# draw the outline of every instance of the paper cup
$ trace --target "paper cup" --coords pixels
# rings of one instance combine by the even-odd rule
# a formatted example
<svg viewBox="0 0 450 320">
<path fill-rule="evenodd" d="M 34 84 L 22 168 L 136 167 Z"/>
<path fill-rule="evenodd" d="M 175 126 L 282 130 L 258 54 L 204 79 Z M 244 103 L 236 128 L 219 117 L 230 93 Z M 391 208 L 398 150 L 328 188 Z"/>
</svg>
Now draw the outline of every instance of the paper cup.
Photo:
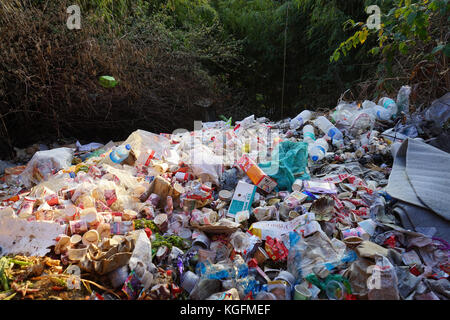
<svg viewBox="0 0 450 320">
<path fill-rule="evenodd" d="M 87 252 L 87 248 L 83 248 L 79 249 L 69 248 L 68 251 L 68 258 L 73 261 L 80 261 L 85 256 Z"/>
<path fill-rule="evenodd" d="M 312 294 L 310 290 L 304 285 L 303 284 L 299 284 L 294 287 L 294 300 L 310 300 L 312 296 Z"/>
<path fill-rule="evenodd" d="M 77 245 L 81 240 L 82 242 L 82 238 L 81 235 L 77 234 L 75 234 L 70 237 L 70 245 L 73 246 Z"/>
<path fill-rule="evenodd" d="M 91 244 L 96 244 L 99 242 L 100 238 L 99 233 L 96 231 L 98 230 L 90 230 L 84 234 L 82 238 L 82 241 L 84 245 L 88 246 Z"/>
<path fill-rule="evenodd" d="M 62 235 L 57 243 L 55 247 L 55 254 L 64 253 L 70 245 L 70 237 L 66 235 Z"/>
<path fill-rule="evenodd" d="M 65 207 L 64 212 L 65 218 L 67 221 L 71 221 L 75 220 L 75 218 L 77 214 L 77 207 L 73 205 L 69 205 Z"/>
<path fill-rule="evenodd" d="M 97 231 L 99 235 L 100 239 L 109 238 L 111 233 L 111 227 L 110 223 L 102 223 L 97 227 Z"/>
</svg>

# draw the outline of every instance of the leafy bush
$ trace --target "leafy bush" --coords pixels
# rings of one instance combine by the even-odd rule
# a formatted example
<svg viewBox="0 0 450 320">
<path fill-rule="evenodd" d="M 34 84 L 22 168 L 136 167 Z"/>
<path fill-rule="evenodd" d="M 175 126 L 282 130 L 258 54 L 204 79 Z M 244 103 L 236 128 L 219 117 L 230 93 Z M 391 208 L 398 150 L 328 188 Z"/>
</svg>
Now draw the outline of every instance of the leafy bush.
<svg viewBox="0 0 450 320">
<path fill-rule="evenodd" d="M 377 1 L 381 8 L 381 24 L 379 30 L 369 29 L 366 23 L 350 20 L 346 22 L 345 27 L 358 28 L 359 30 L 341 44 L 334 52 L 329 60 L 338 61 L 342 56 L 346 56 L 359 45 L 367 45 L 366 40 L 373 37 L 377 42 L 371 42 L 372 48 L 368 48 L 370 54 L 379 58 L 380 62 L 377 75 L 377 92 L 398 90 L 398 85 L 408 82 L 416 87 L 415 95 L 427 103 L 445 93 L 450 86 L 450 76 L 448 70 L 448 59 L 450 55 L 450 2 L 446 0 L 391 0 L 389 1 Z M 394 83 L 387 83 L 388 80 L 394 80 Z"/>
</svg>

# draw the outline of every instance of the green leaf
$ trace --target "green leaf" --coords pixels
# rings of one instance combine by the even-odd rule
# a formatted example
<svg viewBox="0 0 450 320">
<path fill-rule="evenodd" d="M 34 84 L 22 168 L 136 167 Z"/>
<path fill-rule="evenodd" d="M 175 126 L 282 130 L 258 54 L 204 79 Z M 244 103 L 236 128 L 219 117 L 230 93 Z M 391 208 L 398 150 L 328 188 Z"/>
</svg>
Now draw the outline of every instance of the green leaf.
<svg viewBox="0 0 450 320">
<path fill-rule="evenodd" d="M 401 42 L 399 45 L 399 50 L 402 54 L 406 54 L 408 53 L 408 49 L 409 49 L 406 43 L 405 42 Z"/>
</svg>

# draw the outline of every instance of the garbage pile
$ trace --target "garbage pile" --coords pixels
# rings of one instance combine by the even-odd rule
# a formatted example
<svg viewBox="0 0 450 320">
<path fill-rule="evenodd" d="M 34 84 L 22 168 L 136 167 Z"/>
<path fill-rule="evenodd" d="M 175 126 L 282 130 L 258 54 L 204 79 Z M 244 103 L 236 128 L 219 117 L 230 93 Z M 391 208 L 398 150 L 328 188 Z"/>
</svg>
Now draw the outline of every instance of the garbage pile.
<svg viewBox="0 0 450 320">
<path fill-rule="evenodd" d="M 0 192 L 0 299 L 80 299 L 103 300 L 126 299 L 155 300 L 185 299 L 204 300 L 302 300 L 318 299 L 345 300 L 447 300 L 450 294 L 449 275 L 449 227 L 450 155 L 440 147 L 438 136 L 448 132 L 450 92 L 422 113 L 409 111 L 410 87 L 403 86 L 396 100 L 385 97 L 378 102 L 341 102 L 328 115 L 304 110 L 296 118 L 275 122 L 251 116 L 232 125 L 232 120 L 204 123 L 193 131 L 179 130 L 171 134 L 154 134 L 138 129 L 122 143 L 78 145 L 73 148 L 64 147 L 36 152 L 26 166 L 6 166 Z"/>
</svg>

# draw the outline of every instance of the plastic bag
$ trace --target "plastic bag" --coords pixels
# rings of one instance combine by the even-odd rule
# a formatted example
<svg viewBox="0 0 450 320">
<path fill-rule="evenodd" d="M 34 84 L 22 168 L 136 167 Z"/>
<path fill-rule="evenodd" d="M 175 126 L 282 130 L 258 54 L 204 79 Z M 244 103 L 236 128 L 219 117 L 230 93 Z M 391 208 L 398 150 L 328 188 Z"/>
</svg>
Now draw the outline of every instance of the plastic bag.
<svg viewBox="0 0 450 320">
<path fill-rule="evenodd" d="M 60 170 L 71 166 L 73 155 L 73 150 L 69 148 L 59 148 L 45 151 L 39 151 L 35 153 L 20 176 L 21 179 L 24 184 L 28 188 L 35 184 L 48 180 L 51 176 Z"/>
<path fill-rule="evenodd" d="M 292 191 L 292 185 L 296 179 L 308 180 L 310 177 L 306 170 L 308 161 L 308 143 L 303 142 L 284 141 L 280 143 L 278 150 L 274 153 L 273 157 L 275 160 L 265 163 L 257 164 L 261 169 L 272 178 L 275 179 L 278 184 L 277 188 L 280 190 L 285 190 Z"/>
<path fill-rule="evenodd" d="M 131 134 L 123 144 L 123 145 L 130 144 L 133 152 L 138 160 L 142 153 L 148 152 L 149 150 L 154 151 L 153 157 L 157 159 L 161 159 L 169 156 L 170 142 L 168 139 L 160 135 L 158 135 L 142 130 L 136 130 Z M 150 151 L 149 155 L 153 153 Z"/>
<path fill-rule="evenodd" d="M 367 282 L 368 290 L 369 288 L 368 297 L 369 300 L 399 300 L 398 284 L 398 280 L 395 268 L 387 258 L 383 256 L 377 255 L 375 258 L 376 264 L 373 268 L 372 273 Z"/>
<path fill-rule="evenodd" d="M 202 182 L 211 182 L 219 186 L 219 179 L 222 172 L 222 158 L 214 154 L 211 149 L 203 145 L 195 145 L 190 154 L 190 161 L 188 164 L 191 168 L 194 174 L 202 179 Z"/>
</svg>

